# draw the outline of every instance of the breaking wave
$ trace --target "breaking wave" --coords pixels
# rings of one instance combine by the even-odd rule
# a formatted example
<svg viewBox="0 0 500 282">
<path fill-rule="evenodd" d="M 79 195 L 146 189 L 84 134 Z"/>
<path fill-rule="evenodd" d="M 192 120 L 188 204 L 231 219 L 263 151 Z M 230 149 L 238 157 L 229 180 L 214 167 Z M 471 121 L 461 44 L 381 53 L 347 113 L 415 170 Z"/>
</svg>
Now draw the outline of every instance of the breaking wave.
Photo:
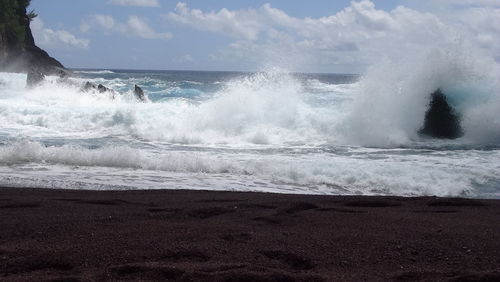
<svg viewBox="0 0 500 282">
<path fill-rule="evenodd" d="M 38 185 L 46 187 L 99 187 L 169 188 L 204 188 L 296 193 L 387 195 L 423 195 L 500 197 L 498 190 L 500 165 L 498 161 L 500 144 L 500 71 L 496 61 L 458 50 L 433 50 L 397 62 L 388 61 L 372 66 L 364 76 L 355 78 L 338 75 L 298 75 L 279 70 L 247 74 L 243 73 L 179 72 L 122 72 L 78 73 L 82 76 L 62 83 L 57 77 L 49 77 L 39 86 L 29 90 L 25 88 L 26 74 L 0 73 L 0 185 Z M 423 125 L 430 94 L 438 88 L 442 89 L 453 108 L 460 114 L 464 135 L 459 139 L 442 141 L 419 136 L 418 131 Z M 81 93 L 80 88 L 85 81 L 100 83 L 117 91 L 115 97 L 98 93 Z M 150 98 L 148 103 L 138 102 L 133 93 L 134 84 L 139 84 Z"/>
<path fill-rule="evenodd" d="M 95 183 L 96 179 L 108 179 L 100 182 L 112 187 L 134 184 L 134 188 L 162 188 L 157 179 L 179 180 L 173 184 L 189 189 L 195 180 L 199 180 L 206 184 L 214 182 L 236 190 L 268 191 L 295 193 L 387 195 L 415 196 L 420 195 L 459 196 L 474 196 L 480 194 L 479 190 L 488 188 L 495 195 L 498 182 L 496 174 L 500 167 L 497 161 L 500 156 L 497 151 L 487 155 L 477 151 L 463 152 L 460 156 L 461 161 L 457 162 L 457 154 L 452 153 L 449 157 L 441 152 L 428 153 L 424 150 L 398 151 L 394 152 L 370 149 L 351 149 L 333 154 L 315 150 L 292 151 L 288 150 L 275 151 L 271 154 L 267 151 L 254 152 L 234 151 L 230 150 L 174 151 L 131 147 L 127 145 L 111 145 L 93 149 L 75 145 L 49 146 L 29 141 L 17 141 L 5 146 L 0 147 L 0 164 L 5 165 L 14 170 L 0 172 L 0 182 L 11 181 L 17 176 L 31 176 L 35 173 L 48 177 L 61 173 L 61 165 L 67 167 L 62 170 L 66 176 L 73 176 L 80 183 Z M 158 178 L 137 183 L 141 176 L 153 174 Z M 473 160 L 481 157 L 481 164 Z M 186 175 L 191 175 L 186 184 Z M 59 176 L 53 181 L 61 181 Z"/>
<path fill-rule="evenodd" d="M 494 113 L 500 109 L 500 73 L 498 65 L 495 61 L 460 50 L 450 50 L 446 52 L 439 50 L 433 50 L 420 56 L 409 58 L 396 62 L 386 62 L 373 66 L 361 80 L 359 88 L 344 125 L 346 127 L 345 134 L 351 142 L 372 146 L 401 146 L 420 139 L 417 133 L 422 126 L 429 101 L 431 93 L 440 87 L 446 95 L 449 102 L 461 116 L 464 135 L 458 142 L 469 144 L 500 144 L 500 117 Z"/>
<path fill-rule="evenodd" d="M 110 70 L 75 70 L 74 72 L 78 74 L 113 74 L 114 72 Z"/>
<path fill-rule="evenodd" d="M 422 125 L 430 94 L 440 87 L 452 105 L 461 114 L 464 136 L 453 142 L 463 144 L 496 145 L 500 143 L 500 117 L 496 114 L 500 108 L 500 89 L 498 65 L 494 62 L 479 59 L 470 54 L 438 51 L 434 50 L 419 57 L 401 62 L 385 62 L 372 67 L 358 82 L 344 84 L 326 83 L 316 79 L 302 79 L 282 71 L 264 72 L 238 76 L 218 85 L 185 79 L 173 82 L 147 77 L 94 79 L 94 83 L 102 83 L 122 92 L 113 100 L 103 94 L 83 95 L 78 87 L 85 79 L 74 79 L 73 85 L 58 83 L 56 78 L 49 79 L 41 86 L 32 90 L 24 90 L 24 75 L 2 74 L 4 83 L 0 103 L 0 123 L 21 136 L 83 136 L 102 137 L 108 135 L 139 138 L 172 143 L 239 146 L 256 145 L 357 145 L 377 147 L 390 147 L 411 146 L 428 141 L 417 134 Z M 153 103 L 137 103 L 132 92 L 133 84 L 144 84 Z"/>
</svg>

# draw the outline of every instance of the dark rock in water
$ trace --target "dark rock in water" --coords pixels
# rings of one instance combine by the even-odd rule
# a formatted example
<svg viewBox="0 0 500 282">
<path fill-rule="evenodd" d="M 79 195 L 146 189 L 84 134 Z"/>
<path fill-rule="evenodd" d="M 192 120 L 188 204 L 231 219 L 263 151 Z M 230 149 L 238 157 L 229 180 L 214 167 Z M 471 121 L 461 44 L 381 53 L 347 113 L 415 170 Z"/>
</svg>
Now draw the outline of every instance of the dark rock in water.
<svg viewBox="0 0 500 282">
<path fill-rule="evenodd" d="M 60 77 L 57 80 L 58 83 L 62 83 L 69 84 L 69 85 L 74 84 L 70 81 L 69 77 L 70 78 L 69 74 L 65 72 L 62 71 L 57 73 L 57 75 Z"/>
<path fill-rule="evenodd" d="M 433 93 L 431 95 L 431 100 L 427 111 L 425 115 L 424 127 L 419 132 L 420 134 L 438 138 L 453 139 L 461 137 L 463 133 L 460 122 L 460 117 L 449 104 L 445 95 L 441 91 L 439 88 Z"/>
<path fill-rule="evenodd" d="M 33 68 L 28 71 L 27 76 L 26 87 L 31 88 L 36 86 L 42 82 L 44 81 L 45 75 L 37 69 Z"/>
<path fill-rule="evenodd" d="M 81 87 L 80 91 L 85 92 L 93 91 L 95 92 L 96 91 L 100 93 L 105 93 L 110 94 L 112 99 L 116 98 L 115 97 L 116 92 L 112 89 L 108 88 L 101 84 L 99 84 L 97 85 L 88 81 Z"/>
<path fill-rule="evenodd" d="M 58 81 L 63 82 L 69 81 L 68 80 L 71 75 L 66 71 L 61 69 L 56 72 L 56 73 L 59 78 L 58 77 Z"/>
<path fill-rule="evenodd" d="M 101 84 L 100 83 L 97 87 L 97 91 L 98 89 L 99 93 L 103 93 L 106 92 L 111 91 L 110 89 L 106 87 Z"/>
<path fill-rule="evenodd" d="M 143 102 L 147 101 L 146 100 L 145 95 L 142 89 L 137 85 L 135 85 L 134 88 L 134 93 L 137 98 L 138 99 Z"/>
<path fill-rule="evenodd" d="M 97 89 L 97 86 L 94 84 L 88 81 L 82 86 L 81 91 L 83 92 L 87 92 L 91 90 Z"/>
<path fill-rule="evenodd" d="M 100 93 L 110 93 L 112 96 L 113 99 L 115 95 L 115 91 L 112 89 L 108 88 L 101 84 L 97 85 L 88 81 L 81 87 L 81 91 L 83 92 L 96 91 Z"/>
</svg>

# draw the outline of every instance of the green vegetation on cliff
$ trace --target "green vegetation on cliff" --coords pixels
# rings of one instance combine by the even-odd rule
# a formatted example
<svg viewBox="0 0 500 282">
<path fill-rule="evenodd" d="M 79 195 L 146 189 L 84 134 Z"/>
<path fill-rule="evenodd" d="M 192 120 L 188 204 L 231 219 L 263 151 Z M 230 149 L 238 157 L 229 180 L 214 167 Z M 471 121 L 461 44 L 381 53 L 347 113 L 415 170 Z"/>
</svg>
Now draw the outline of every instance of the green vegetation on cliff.
<svg viewBox="0 0 500 282">
<path fill-rule="evenodd" d="M 0 0 L 0 71 L 19 72 L 27 73 L 31 70 L 35 69 L 45 74 L 57 74 L 59 75 L 69 73 L 60 62 L 50 56 L 43 50 L 36 45 L 30 26 L 30 21 L 37 16 L 33 11 L 28 12 L 27 8 L 30 4 L 31 0 Z"/>
<path fill-rule="evenodd" d="M 33 11 L 26 13 L 26 9 L 29 5 L 31 0 L 0 0 L 0 33 L 4 34 L 8 33 L 15 38 L 15 42 L 19 48 L 24 48 L 26 36 L 26 30 L 30 20 L 37 16 Z"/>
</svg>

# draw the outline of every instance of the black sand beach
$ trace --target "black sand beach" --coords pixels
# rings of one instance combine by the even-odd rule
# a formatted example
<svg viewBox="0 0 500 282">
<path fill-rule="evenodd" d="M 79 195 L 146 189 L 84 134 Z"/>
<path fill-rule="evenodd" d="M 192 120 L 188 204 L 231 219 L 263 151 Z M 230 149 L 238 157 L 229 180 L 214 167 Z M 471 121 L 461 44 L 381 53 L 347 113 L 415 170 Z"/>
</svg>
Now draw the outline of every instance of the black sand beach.
<svg viewBox="0 0 500 282">
<path fill-rule="evenodd" d="M 168 190 L 154 191 L 85 191 L 0 188 L 0 260 L 2 281 L 92 281 L 115 280 L 230 281 L 495 281 L 500 280 L 500 200 L 451 199 L 428 197 L 416 198 L 317 196 L 224 192 Z"/>
</svg>

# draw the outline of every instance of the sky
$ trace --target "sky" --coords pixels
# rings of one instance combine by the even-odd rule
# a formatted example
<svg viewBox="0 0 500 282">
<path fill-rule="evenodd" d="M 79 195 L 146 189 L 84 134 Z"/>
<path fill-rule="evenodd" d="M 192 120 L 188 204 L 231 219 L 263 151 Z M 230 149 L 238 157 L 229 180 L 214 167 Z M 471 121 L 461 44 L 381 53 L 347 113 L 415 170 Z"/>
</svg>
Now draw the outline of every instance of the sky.
<svg viewBox="0 0 500 282">
<path fill-rule="evenodd" d="M 154 0 L 32 0 L 31 7 L 38 15 L 30 25 L 37 45 L 62 62 L 68 68 L 122 69 L 254 71 L 275 67 L 302 72 L 361 73 L 369 66 L 383 59 L 391 60 L 426 50 L 445 49 L 457 44 L 464 44 L 486 54 L 500 63 L 500 0 L 355 0 L 312 0 L 308 1 L 290 0 L 186 0 L 182 1 Z"/>
</svg>

